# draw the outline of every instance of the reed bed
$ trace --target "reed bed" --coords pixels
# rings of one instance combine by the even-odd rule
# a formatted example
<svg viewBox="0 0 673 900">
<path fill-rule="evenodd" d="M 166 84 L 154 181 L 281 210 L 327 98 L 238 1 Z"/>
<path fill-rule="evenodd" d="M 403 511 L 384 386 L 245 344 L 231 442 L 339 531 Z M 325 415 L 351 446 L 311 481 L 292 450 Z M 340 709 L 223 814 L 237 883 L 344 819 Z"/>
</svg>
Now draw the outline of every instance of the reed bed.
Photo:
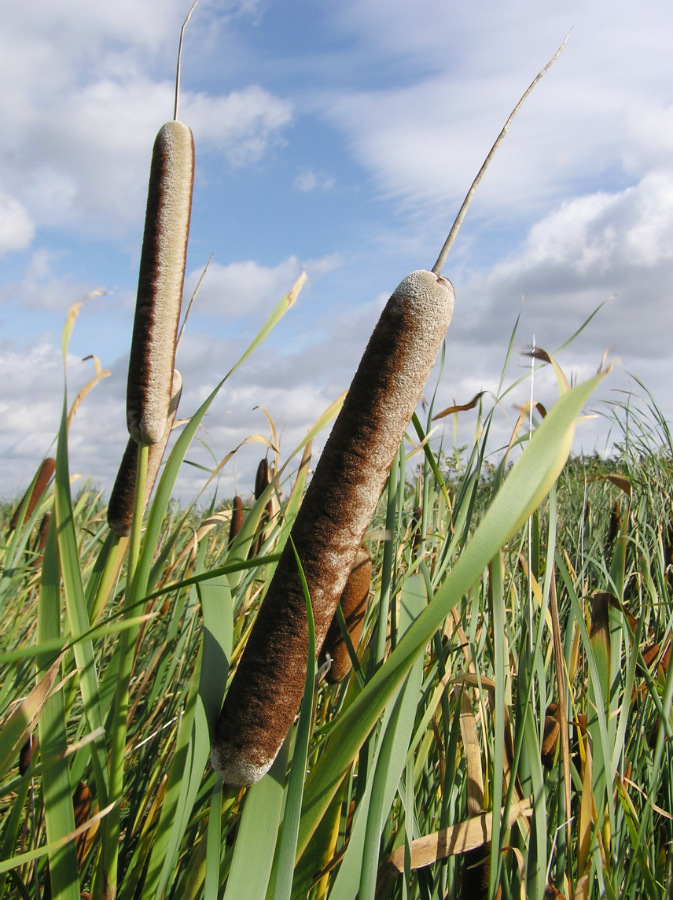
<svg viewBox="0 0 673 900">
<path fill-rule="evenodd" d="M 477 176 L 433 271 L 414 271 L 391 296 L 347 394 L 328 407 L 283 462 L 270 416 L 272 460 L 262 459 L 255 483 L 224 504 L 202 498 L 237 450 L 222 456 L 201 495 L 185 510 L 171 503 L 173 485 L 200 424 L 219 391 L 292 307 L 304 281 L 300 278 L 199 409 L 179 424 L 171 451 L 166 450 L 180 393 L 174 366 L 193 180 L 193 149 L 190 129 L 176 118 L 161 129 L 154 151 L 128 386 L 127 420 L 131 438 L 109 506 L 90 484 L 71 494 L 67 436 L 80 396 L 69 413 L 66 389 L 55 457 L 42 464 L 21 502 L 0 508 L 0 814 L 0 897 L 51 897 L 60 900 L 198 900 L 406 900 L 410 898 L 664 898 L 672 895 L 673 803 L 671 629 L 673 622 L 673 443 L 668 423 L 642 386 L 605 410 L 619 439 L 612 458 L 571 458 L 575 423 L 608 370 L 570 388 L 556 356 L 536 348 L 534 359 L 555 369 L 560 395 L 552 407 L 524 409 L 506 448 L 492 459 L 488 441 L 494 414 L 514 386 L 505 383 L 516 332 L 503 352 L 503 377 L 494 406 L 487 411 L 481 397 L 434 414 L 436 382 L 425 386 L 453 312 L 453 288 L 440 271 L 478 181 L 521 104 L 553 59 L 526 90 Z M 443 419 L 476 416 L 474 446 L 457 448 L 434 434 Z M 334 421 L 325 450 L 310 474 L 313 440 Z M 73 309 L 63 335 L 64 358 L 76 316 Z M 413 412 L 424 389 L 426 419 Z"/>
<path fill-rule="evenodd" d="M 665 897 L 671 888 L 672 793 L 670 644 L 672 615 L 671 520 L 672 448 L 666 422 L 648 397 L 644 406 L 631 399 L 606 411 L 624 437 L 611 458 L 570 458 L 534 510 L 449 599 L 448 610 L 416 653 L 406 654 L 414 630 L 447 590 L 517 468 L 531 459 L 532 441 L 517 462 L 490 463 L 484 442 L 493 412 L 483 413 L 482 440 L 469 448 L 421 443 L 432 421 L 418 421 L 400 449 L 363 544 L 372 561 L 371 587 L 354 669 L 340 684 L 322 679 L 303 694 L 308 727 L 303 747 L 298 719 L 268 775 L 248 790 L 227 789 L 207 762 L 229 670 L 234 671 L 305 490 L 307 445 L 300 446 L 257 498 L 249 485 L 242 525 L 230 542 L 230 523 L 242 506 L 177 508 L 158 497 L 149 512 L 148 587 L 129 620 L 120 616 L 120 600 L 127 589 L 125 562 L 111 582 L 105 571 L 117 557 L 101 495 L 90 486 L 71 499 L 72 535 L 87 625 L 76 620 L 72 571 L 59 589 L 52 567 L 69 558 L 62 537 L 51 530 L 40 569 L 36 569 L 34 542 L 42 515 L 67 487 L 62 468 L 23 526 L 10 530 L 12 507 L 2 509 L 2 623 L 0 896 L 38 896 L 57 872 L 55 897 L 94 891 L 104 856 L 106 806 L 96 769 L 107 760 L 105 724 L 111 720 L 121 628 L 137 628 L 124 754 L 124 788 L 120 814 L 117 897 L 275 897 L 288 859 L 282 836 L 292 830 L 293 772 L 301 772 L 289 897 L 451 897 L 468 896 Z M 69 823 L 68 857 L 47 840 L 48 807 Z M 88 697 L 76 647 L 89 646 L 96 693 Z M 61 792 L 46 789 L 45 773 L 56 764 Z M 271 521 L 266 516 L 269 497 L 285 496 Z M 51 635 L 44 622 L 46 599 L 53 605 Z M 258 557 L 248 556 L 261 531 L 266 535 Z"/>
</svg>

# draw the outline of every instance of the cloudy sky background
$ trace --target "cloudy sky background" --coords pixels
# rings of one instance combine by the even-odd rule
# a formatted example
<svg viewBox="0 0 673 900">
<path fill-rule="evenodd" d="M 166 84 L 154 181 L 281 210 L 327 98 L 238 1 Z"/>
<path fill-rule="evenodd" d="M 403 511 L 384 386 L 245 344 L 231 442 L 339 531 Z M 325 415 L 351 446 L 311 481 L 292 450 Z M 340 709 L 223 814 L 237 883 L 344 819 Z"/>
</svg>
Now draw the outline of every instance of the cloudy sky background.
<svg viewBox="0 0 673 900">
<path fill-rule="evenodd" d="M 189 295 L 210 255 L 215 254 L 185 332 L 177 361 L 185 386 L 179 415 L 191 414 L 237 358 L 303 269 L 308 283 L 276 332 L 227 384 L 209 414 L 190 459 L 211 467 L 250 433 L 271 436 L 262 405 L 278 427 L 281 460 L 288 456 L 323 410 L 346 388 L 386 297 L 411 269 L 431 268 L 470 183 L 517 99 L 572 28 L 566 48 L 520 112 L 479 189 L 445 268 L 458 296 L 437 401 L 439 408 L 497 388 L 511 331 L 521 313 L 509 380 L 517 378 L 528 364 L 520 353 L 534 340 L 550 352 L 562 345 L 600 303 L 608 301 L 580 338 L 558 356 L 568 375 L 581 380 L 596 371 L 605 351 L 620 361 L 593 406 L 638 389 L 629 372 L 644 381 L 669 420 L 673 411 L 673 240 L 673 66 L 670 53 L 673 8 L 668 0 L 599 2 L 451 4 L 442 0 L 286 0 L 201 0 L 185 33 L 180 116 L 194 131 L 197 159 L 186 291 Z M 125 444 L 125 385 L 151 148 L 156 131 L 172 114 L 177 38 L 188 4 L 182 0 L 28 0 L 4 6 L 0 35 L 0 498 L 11 499 L 25 488 L 42 456 L 52 452 L 64 392 L 59 338 L 69 307 L 86 296 L 71 339 L 67 371 L 69 402 L 94 372 L 91 353 L 112 373 L 84 400 L 71 429 L 71 468 L 109 491 Z M 262 445 L 245 446 L 218 481 L 220 496 L 249 492 Z M 576 450 L 603 450 L 618 435 L 605 417 L 579 424 Z M 493 451 L 506 442 L 528 386 L 505 399 L 495 416 Z M 204 481 L 204 471 L 187 465 L 180 480 L 182 498 L 191 499 Z M 553 403 L 553 379 L 541 371 L 535 381 L 536 398 Z M 475 413 L 461 416 L 458 442 L 471 440 Z M 445 440 L 451 445 L 453 423 L 447 419 Z"/>
</svg>

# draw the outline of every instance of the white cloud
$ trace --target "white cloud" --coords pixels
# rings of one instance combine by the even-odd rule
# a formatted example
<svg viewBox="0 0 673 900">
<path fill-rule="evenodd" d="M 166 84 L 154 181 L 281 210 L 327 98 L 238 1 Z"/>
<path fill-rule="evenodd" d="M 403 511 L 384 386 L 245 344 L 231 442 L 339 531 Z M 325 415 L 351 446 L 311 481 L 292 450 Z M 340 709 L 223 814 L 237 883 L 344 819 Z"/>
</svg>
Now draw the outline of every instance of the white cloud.
<svg viewBox="0 0 673 900">
<path fill-rule="evenodd" d="M 292 122 L 292 106 L 288 101 L 277 97 L 259 86 L 253 85 L 225 96 L 210 97 L 202 93 L 196 94 L 185 93 L 181 99 L 181 117 L 192 126 L 196 139 L 224 151 L 232 164 L 238 166 L 258 161 L 281 130 Z"/>
<path fill-rule="evenodd" d="M 78 284 L 68 277 L 62 277 L 55 273 L 54 264 L 60 259 L 58 254 L 43 247 L 33 251 L 21 277 L 18 282 L 0 287 L 0 300 L 19 299 L 23 309 L 58 311 L 64 313 L 76 302 L 90 293 L 91 285 Z"/>
<path fill-rule="evenodd" d="M 24 249 L 30 245 L 33 239 L 35 231 L 35 226 L 24 206 L 16 199 L 6 194 L 0 190 L 0 254 L 11 251 Z"/>
<path fill-rule="evenodd" d="M 296 176 L 294 183 L 296 188 L 303 193 L 307 193 L 316 190 L 326 191 L 331 189 L 334 184 L 334 178 L 329 176 L 324 173 L 315 171 L 311 169 L 305 169 Z"/>
<path fill-rule="evenodd" d="M 567 201 L 534 226 L 519 252 L 493 268 L 482 290 L 495 299 L 494 311 L 503 297 L 527 295 L 527 302 L 543 310 L 543 320 L 555 328 L 568 327 L 569 317 L 576 318 L 578 324 L 600 301 L 615 296 L 603 325 L 606 345 L 617 344 L 618 353 L 634 355 L 669 355 L 670 333 L 664 324 L 673 325 L 669 295 L 671 282 L 673 253 L 670 236 L 673 226 L 673 174 L 653 172 L 638 184 L 614 194 L 603 192 Z"/>
<path fill-rule="evenodd" d="M 247 316 L 261 307 L 272 308 L 291 288 L 301 272 L 301 267 L 296 257 L 290 257 L 274 267 L 263 266 L 252 260 L 225 265 L 211 263 L 203 279 L 194 308 L 195 312 L 215 316 L 224 314 L 235 317 Z M 188 274 L 185 285 L 185 296 L 191 296 L 202 273 L 197 269 Z"/>
</svg>

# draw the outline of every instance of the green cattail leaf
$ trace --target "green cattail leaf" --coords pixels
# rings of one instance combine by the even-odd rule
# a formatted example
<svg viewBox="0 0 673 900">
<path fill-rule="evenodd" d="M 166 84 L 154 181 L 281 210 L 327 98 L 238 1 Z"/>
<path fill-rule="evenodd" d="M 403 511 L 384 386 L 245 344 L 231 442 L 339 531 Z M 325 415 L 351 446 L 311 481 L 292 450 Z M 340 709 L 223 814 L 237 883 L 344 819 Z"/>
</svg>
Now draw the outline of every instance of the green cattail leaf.
<svg viewBox="0 0 673 900">
<path fill-rule="evenodd" d="M 153 845 L 149 868 L 144 890 L 147 897 L 162 897 L 171 877 L 182 841 L 186 832 L 210 750 L 212 731 L 221 705 L 229 662 L 232 653 L 233 615 L 229 585 L 225 575 L 202 582 L 196 587 L 203 611 L 203 641 L 198 661 L 193 673 L 185 711 L 178 734 L 178 746 L 174 755 L 165 798 Z M 206 544 L 201 542 L 195 566 L 198 574 L 203 570 Z M 219 677 L 213 678 L 213 672 L 217 672 Z"/>
<path fill-rule="evenodd" d="M 355 896 L 370 897 L 375 887 L 381 832 L 385 819 L 398 789 L 414 724 L 422 676 L 422 660 L 419 656 L 407 678 L 391 700 L 384 714 L 379 738 L 363 795 L 356 811 L 346 852 L 330 894 L 330 900 L 347 900 Z M 412 576 L 402 585 L 399 632 L 403 634 L 426 606 L 427 596 L 424 579 L 420 576 Z"/>
<path fill-rule="evenodd" d="M 437 592 L 427 608 L 411 627 L 388 659 L 334 727 L 325 750 L 308 779 L 305 794 L 305 810 L 299 840 L 299 852 L 303 850 L 349 765 L 396 689 L 454 605 L 464 596 L 490 561 L 540 504 L 561 472 L 571 449 L 577 415 L 607 373 L 600 373 L 564 394 L 532 435 L 529 445 L 515 464 L 496 495 L 483 520 L 441 588 Z"/>
<path fill-rule="evenodd" d="M 74 813 L 72 800 L 73 788 L 70 780 L 69 761 L 66 755 L 67 743 L 64 692 L 60 690 L 47 698 L 38 722 L 42 779 L 42 795 L 48 843 L 53 847 L 48 853 L 51 890 L 52 896 L 65 900 L 79 900 L 80 892 L 75 842 L 67 839 L 75 829 Z M 60 580 L 61 576 L 55 523 L 51 522 L 45 548 L 38 608 L 37 640 L 58 638 L 60 634 Z M 45 653 L 38 661 L 43 667 L 54 663 L 54 653 Z"/>
<path fill-rule="evenodd" d="M 223 900 L 262 900 L 266 897 L 284 804 L 286 775 L 288 760 L 288 743 L 282 748 L 267 775 L 247 790 L 230 871 Z"/>
</svg>

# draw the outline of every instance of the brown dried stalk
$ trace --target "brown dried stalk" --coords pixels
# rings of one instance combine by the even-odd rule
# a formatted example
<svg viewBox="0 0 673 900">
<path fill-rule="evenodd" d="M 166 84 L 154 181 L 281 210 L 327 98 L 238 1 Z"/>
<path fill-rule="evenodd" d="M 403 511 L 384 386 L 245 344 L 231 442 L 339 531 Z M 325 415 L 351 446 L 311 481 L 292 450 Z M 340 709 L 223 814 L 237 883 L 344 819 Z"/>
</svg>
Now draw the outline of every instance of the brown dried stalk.
<svg viewBox="0 0 673 900">
<path fill-rule="evenodd" d="M 305 599 L 292 544 L 296 548 L 308 586 L 313 607 L 316 647 L 321 647 L 392 463 L 448 328 L 454 305 L 454 289 L 447 279 L 427 271 L 416 271 L 405 278 L 390 298 L 373 333 L 321 457 L 292 530 L 292 541 L 286 545 L 229 689 L 216 728 L 212 764 L 229 785 L 245 785 L 257 781 L 270 768 L 300 706 L 306 670 L 308 641 Z"/>
</svg>

